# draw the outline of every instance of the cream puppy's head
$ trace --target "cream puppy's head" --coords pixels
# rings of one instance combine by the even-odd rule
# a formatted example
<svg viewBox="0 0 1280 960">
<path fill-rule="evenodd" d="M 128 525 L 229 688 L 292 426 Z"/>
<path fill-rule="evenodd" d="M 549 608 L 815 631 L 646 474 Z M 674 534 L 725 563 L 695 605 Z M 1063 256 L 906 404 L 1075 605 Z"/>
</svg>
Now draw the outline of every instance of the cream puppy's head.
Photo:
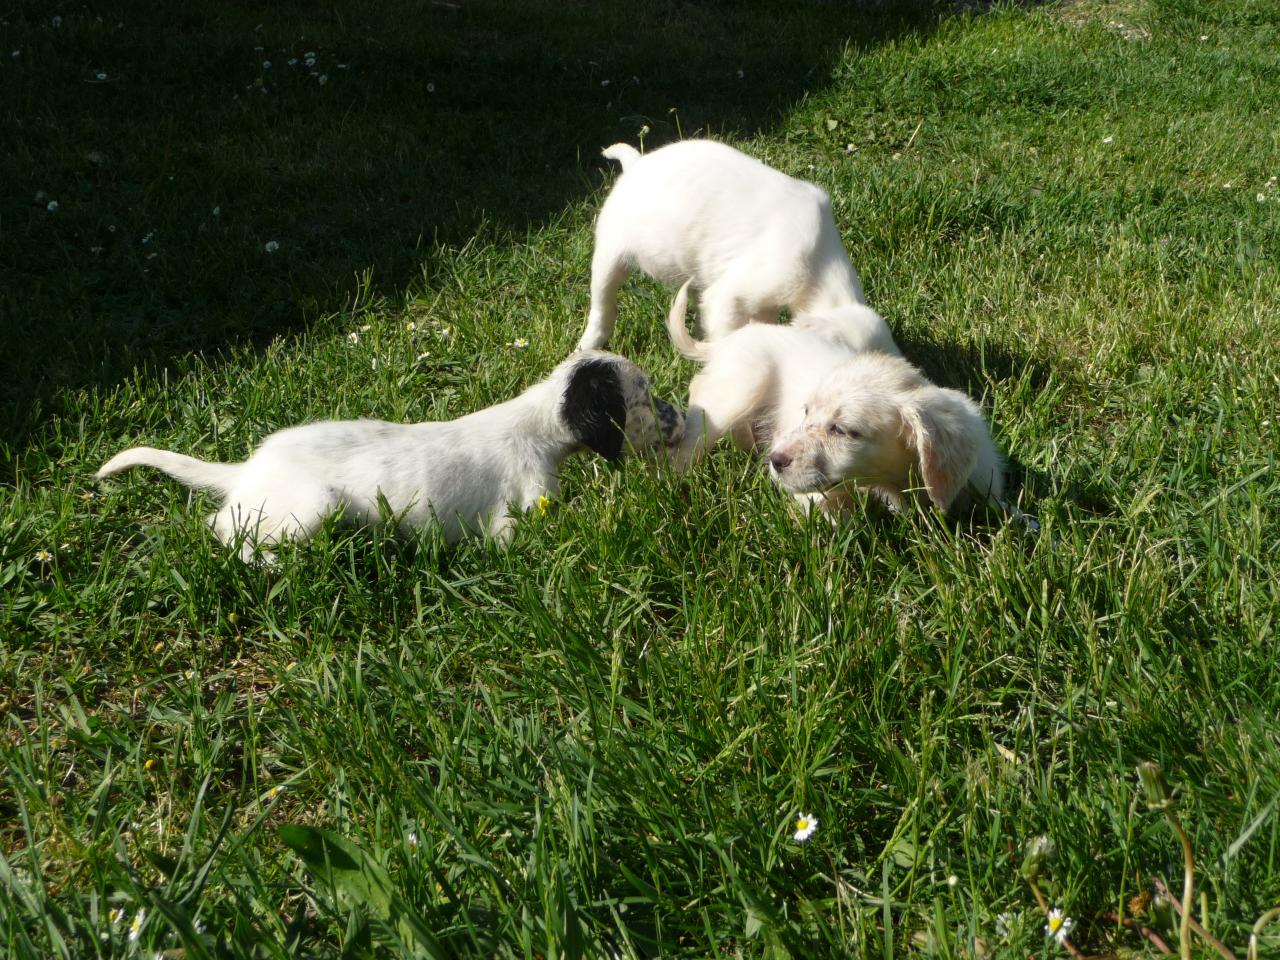
<svg viewBox="0 0 1280 960">
<path fill-rule="evenodd" d="M 559 413 L 562 420 L 578 443 L 610 460 L 618 459 L 626 450 L 643 451 L 678 444 L 684 435 L 685 418 L 679 410 L 651 393 L 648 377 L 640 367 L 622 356 L 602 351 L 581 351 L 566 360 L 553 376 L 563 379 L 564 389 Z"/>
<path fill-rule="evenodd" d="M 922 486 L 930 501 L 940 509 L 947 510 L 970 484 L 979 495 L 1000 496 L 1003 488 L 998 457 L 987 427 L 976 405 L 962 393 L 932 385 L 916 368 L 899 358 L 881 354 L 864 354 L 850 359 L 825 377 L 812 392 L 800 424 L 786 434 L 775 437 L 769 453 L 769 473 L 780 486 L 795 494 L 828 492 L 847 484 L 877 492 L 895 507 L 902 507 L 907 492 Z"/>
</svg>

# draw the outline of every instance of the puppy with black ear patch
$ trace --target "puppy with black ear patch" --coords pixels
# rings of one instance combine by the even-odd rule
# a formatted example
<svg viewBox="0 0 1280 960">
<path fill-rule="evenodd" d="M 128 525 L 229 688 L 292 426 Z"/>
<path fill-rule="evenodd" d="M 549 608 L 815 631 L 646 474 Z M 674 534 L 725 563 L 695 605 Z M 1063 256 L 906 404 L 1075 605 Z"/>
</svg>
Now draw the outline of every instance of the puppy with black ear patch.
<svg viewBox="0 0 1280 960">
<path fill-rule="evenodd" d="M 216 463 L 149 447 L 132 447 L 109 460 L 96 474 L 100 480 L 135 466 L 153 466 L 191 487 L 213 490 L 223 504 L 208 520 L 219 540 L 229 545 L 239 542 L 242 559 L 274 560 L 267 548 L 288 539 L 305 540 L 333 513 L 360 524 L 378 523 L 383 499 L 403 532 L 438 522 L 450 543 L 468 534 L 486 535 L 508 544 L 514 532 L 513 508 L 523 512 L 558 492 L 558 467 L 567 457 L 586 448 L 614 461 L 627 449 L 641 450 L 678 443 L 684 432 L 683 414 L 651 394 L 645 372 L 624 357 L 599 351 L 584 351 L 562 362 L 547 378 L 511 400 L 452 421 L 399 424 L 372 420 L 326 421 L 288 428 L 270 435 L 244 463 Z"/>
</svg>

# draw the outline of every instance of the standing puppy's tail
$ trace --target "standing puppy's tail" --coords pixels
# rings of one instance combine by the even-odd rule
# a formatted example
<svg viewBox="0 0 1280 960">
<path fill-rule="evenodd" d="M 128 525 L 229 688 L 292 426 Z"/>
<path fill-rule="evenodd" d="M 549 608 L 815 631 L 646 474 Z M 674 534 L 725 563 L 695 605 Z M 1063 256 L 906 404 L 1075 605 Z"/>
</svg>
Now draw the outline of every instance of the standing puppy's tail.
<svg viewBox="0 0 1280 960">
<path fill-rule="evenodd" d="M 678 291 L 669 312 L 667 326 L 669 336 L 677 352 L 688 359 L 705 363 L 709 356 L 709 346 L 706 342 L 693 339 L 686 326 L 685 319 L 687 310 L 688 290 L 693 280 L 688 280 Z"/>
<path fill-rule="evenodd" d="M 602 155 L 606 158 L 618 162 L 622 167 L 624 172 L 628 169 L 631 163 L 640 158 L 641 154 L 633 147 L 624 143 L 617 143 L 602 149 Z"/>
<path fill-rule="evenodd" d="M 244 464 L 230 464 L 207 462 L 182 454 L 146 447 L 135 447 L 124 451 L 109 460 L 96 474 L 96 479 L 101 480 L 135 466 L 149 466 L 162 471 L 191 487 L 215 490 L 225 494 L 230 491 Z"/>
</svg>

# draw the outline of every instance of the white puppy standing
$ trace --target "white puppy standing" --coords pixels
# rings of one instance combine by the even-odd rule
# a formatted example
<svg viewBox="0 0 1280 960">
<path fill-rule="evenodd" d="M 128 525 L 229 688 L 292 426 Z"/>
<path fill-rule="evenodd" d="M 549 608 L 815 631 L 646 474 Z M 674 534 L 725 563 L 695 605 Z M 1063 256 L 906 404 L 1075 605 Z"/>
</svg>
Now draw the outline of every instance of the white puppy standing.
<svg viewBox="0 0 1280 960">
<path fill-rule="evenodd" d="M 901 509 L 912 491 L 920 488 L 940 510 L 999 497 L 1003 494 L 1003 467 L 983 417 L 975 403 L 959 391 L 937 387 L 900 356 L 881 317 L 868 308 L 836 325 L 827 316 L 814 326 L 802 320 L 789 326 L 750 325 L 714 342 L 696 342 L 685 328 L 688 283 L 678 292 L 668 317 L 668 332 L 678 352 L 705 365 L 691 383 L 685 435 L 676 462 L 686 469 L 720 438 L 730 435 L 740 447 L 766 452 L 772 478 L 808 508 L 816 503 L 836 513 L 848 507 L 852 490 L 869 491 L 895 509 Z"/>
<path fill-rule="evenodd" d="M 616 319 L 616 293 L 633 268 L 672 286 L 689 279 L 700 294 L 700 314 L 705 339 L 715 340 L 750 322 L 775 323 L 784 306 L 794 313 L 833 315 L 864 302 L 861 284 L 840 240 L 828 195 L 816 185 L 790 177 L 726 145 L 705 139 L 676 142 L 642 156 L 631 146 L 619 143 L 605 149 L 603 155 L 620 163 L 624 170 L 604 203 L 597 222 L 592 267 L 590 316 L 579 346 L 587 350 L 603 347 L 612 335 Z"/>
<path fill-rule="evenodd" d="M 558 467 L 570 454 L 587 448 L 614 460 L 629 446 L 638 450 L 679 441 L 684 419 L 675 408 L 651 396 L 645 373 L 628 360 L 613 354 L 592 352 L 573 355 L 542 381 L 511 400 L 452 421 L 402 424 L 371 420 L 325 421 L 274 432 L 242 463 L 211 463 L 178 453 L 138 446 L 109 459 L 97 474 L 99 480 L 135 466 L 153 466 L 188 485 L 216 491 L 224 502 L 208 522 L 225 544 L 241 543 L 241 558 L 250 561 L 261 547 L 309 537 L 328 516 L 341 510 L 345 519 L 363 523 L 379 523 L 384 502 L 403 530 L 438 522 L 450 543 L 469 533 L 487 534 L 505 543 L 513 536 L 512 506 L 523 512 L 558 491 Z"/>
</svg>

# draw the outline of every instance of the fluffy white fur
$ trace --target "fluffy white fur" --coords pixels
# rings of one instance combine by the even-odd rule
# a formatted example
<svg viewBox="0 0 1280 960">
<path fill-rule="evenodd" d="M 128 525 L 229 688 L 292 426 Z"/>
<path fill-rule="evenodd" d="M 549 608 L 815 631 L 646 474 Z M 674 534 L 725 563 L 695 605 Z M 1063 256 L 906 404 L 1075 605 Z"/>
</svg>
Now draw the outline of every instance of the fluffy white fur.
<svg viewBox="0 0 1280 960">
<path fill-rule="evenodd" d="M 722 437 L 730 435 L 739 446 L 766 453 L 772 478 L 807 508 L 815 503 L 835 512 L 848 508 L 851 490 L 869 491 L 897 510 L 912 491 L 920 490 L 943 511 L 970 498 L 999 498 L 1003 492 L 1003 467 L 979 408 L 962 393 L 934 385 L 900 356 L 878 315 L 868 309 L 859 322 L 836 327 L 826 320 L 816 327 L 748 325 L 717 341 L 694 341 L 684 326 L 688 287 L 682 287 L 667 320 L 669 333 L 678 352 L 705 365 L 691 383 L 685 437 L 677 453 L 677 463 L 686 468 Z"/>
<path fill-rule="evenodd" d="M 308 538 L 327 517 L 341 511 L 345 520 L 377 524 L 388 509 L 402 530 L 439 522 L 449 542 L 468 534 L 485 534 L 507 543 L 513 534 L 512 507 L 523 512 L 558 491 L 558 467 L 571 453 L 590 448 L 612 460 L 629 447 L 639 450 L 680 440 L 684 418 L 673 408 L 651 396 L 644 371 L 613 353 L 578 353 L 559 365 L 548 378 L 511 400 L 452 421 L 399 424 L 373 420 L 327 421 L 284 429 L 269 436 L 244 463 L 211 463 L 178 453 L 138 446 L 109 459 L 96 475 L 100 480 L 135 466 L 152 466 L 190 486 L 216 491 L 223 505 L 208 521 L 224 544 L 241 544 L 241 556 L 248 561 L 265 546 Z"/>
<path fill-rule="evenodd" d="M 864 302 L 860 281 L 842 245 L 827 194 L 814 184 L 794 179 L 726 145 L 705 139 L 673 143 L 643 156 L 627 144 L 615 144 L 602 152 L 622 165 L 623 172 L 604 203 L 597 222 L 592 267 L 590 316 L 579 347 L 599 348 L 608 343 L 615 325 L 617 291 L 633 268 L 672 286 L 689 279 L 698 291 L 703 336 L 715 340 L 750 322 L 775 323 L 784 306 L 794 313 L 835 314 Z"/>
</svg>

